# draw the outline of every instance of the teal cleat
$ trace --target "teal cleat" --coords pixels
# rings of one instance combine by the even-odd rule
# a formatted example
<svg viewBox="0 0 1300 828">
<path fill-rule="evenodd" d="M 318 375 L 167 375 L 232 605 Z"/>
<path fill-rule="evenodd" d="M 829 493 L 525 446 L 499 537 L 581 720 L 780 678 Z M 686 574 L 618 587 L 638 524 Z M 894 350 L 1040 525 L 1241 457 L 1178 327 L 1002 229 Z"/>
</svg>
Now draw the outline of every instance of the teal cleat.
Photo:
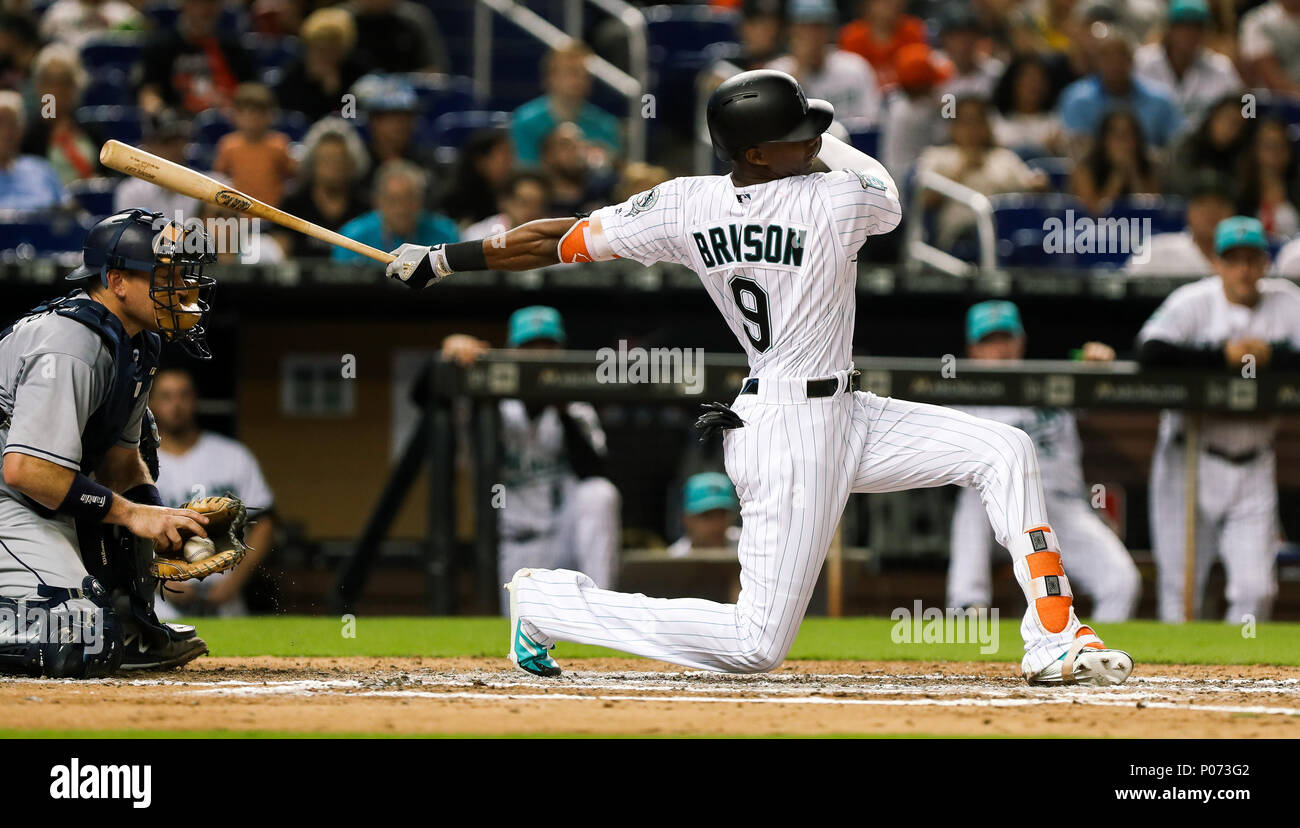
<svg viewBox="0 0 1300 828">
<path fill-rule="evenodd" d="M 561 675 L 562 671 L 558 664 L 547 653 L 548 648 L 541 645 L 533 640 L 523 631 L 518 611 L 514 587 L 516 578 L 529 576 L 532 570 L 520 569 L 504 587 L 510 592 L 510 621 L 511 641 L 508 656 L 509 660 L 521 669 L 533 675 L 544 677 L 556 677 Z"/>
</svg>

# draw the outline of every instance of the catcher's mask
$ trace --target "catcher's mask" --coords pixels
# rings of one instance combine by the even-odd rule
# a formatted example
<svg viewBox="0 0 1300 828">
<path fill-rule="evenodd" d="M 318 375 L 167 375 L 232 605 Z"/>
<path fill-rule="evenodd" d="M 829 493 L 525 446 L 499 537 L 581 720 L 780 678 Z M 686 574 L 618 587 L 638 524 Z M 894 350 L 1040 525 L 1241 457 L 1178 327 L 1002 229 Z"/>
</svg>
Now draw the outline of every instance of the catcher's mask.
<svg viewBox="0 0 1300 828">
<path fill-rule="evenodd" d="M 204 266 L 216 262 L 214 245 L 200 224 L 165 220 L 162 214 L 137 208 L 120 212 L 101 221 L 88 232 L 83 248 L 83 266 L 67 276 L 71 281 L 96 277 L 107 287 L 109 269 L 126 269 L 151 273 L 150 295 L 159 332 L 165 340 L 179 343 L 194 358 L 211 359 L 211 353 L 206 344 L 203 322 L 209 310 L 215 279 L 202 273 Z"/>
</svg>

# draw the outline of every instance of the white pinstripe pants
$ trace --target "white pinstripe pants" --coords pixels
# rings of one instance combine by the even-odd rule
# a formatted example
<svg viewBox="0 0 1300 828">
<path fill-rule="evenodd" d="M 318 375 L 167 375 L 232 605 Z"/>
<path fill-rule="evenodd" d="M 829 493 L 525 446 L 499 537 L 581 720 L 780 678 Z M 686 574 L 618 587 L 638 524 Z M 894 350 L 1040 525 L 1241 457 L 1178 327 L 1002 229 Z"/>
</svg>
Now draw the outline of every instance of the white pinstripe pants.
<svg viewBox="0 0 1300 828">
<path fill-rule="evenodd" d="M 662 599 L 598 589 L 588 576 L 569 570 L 538 570 L 516 582 L 517 603 L 527 632 L 544 645 L 561 640 L 599 645 L 695 668 L 736 673 L 769 671 L 783 662 L 800 625 L 832 537 L 850 492 L 884 492 L 954 484 L 978 488 L 999 542 L 1010 549 L 1030 606 L 1021 627 L 1027 650 L 1021 667 L 1035 673 L 1066 651 L 1080 625 L 1071 607 L 1054 632 L 1044 625 L 1035 608 L 1034 581 L 1022 558 L 1035 551 L 1025 530 L 1047 524 L 1034 444 L 1022 430 L 946 408 L 907 402 L 863 392 L 802 400 L 803 381 L 762 379 L 758 395 L 741 395 L 733 406 L 747 426 L 725 433 L 725 469 L 735 484 L 741 506 L 742 532 L 738 553 L 741 566 L 741 590 L 736 604 L 722 604 L 698 599 Z"/>
<path fill-rule="evenodd" d="M 1259 621 L 1269 620 L 1276 591 L 1277 518 L 1276 457 L 1270 450 L 1247 464 L 1234 464 L 1203 451 L 1199 456 L 1198 479 L 1195 602 L 1199 618 L 1209 571 L 1216 557 L 1224 562 L 1227 608 L 1224 621 L 1238 624 L 1248 615 Z M 1157 576 L 1158 615 L 1165 622 L 1185 622 L 1183 600 L 1185 577 L 1185 449 L 1162 436 L 1153 457 L 1150 480 L 1150 525 Z"/>
<path fill-rule="evenodd" d="M 1125 621 L 1131 617 L 1140 598 L 1141 588 L 1140 574 L 1127 548 L 1078 493 L 1048 492 L 1048 509 L 1053 519 L 1053 527 L 1063 542 L 1062 556 L 1075 582 L 1093 601 L 1092 618 L 1098 621 Z M 973 488 L 960 493 L 953 518 L 948 577 L 948 604 L 953 607 L 992 605 L 991 558 L 993 542 L 985 510 Z"/>
</svg>

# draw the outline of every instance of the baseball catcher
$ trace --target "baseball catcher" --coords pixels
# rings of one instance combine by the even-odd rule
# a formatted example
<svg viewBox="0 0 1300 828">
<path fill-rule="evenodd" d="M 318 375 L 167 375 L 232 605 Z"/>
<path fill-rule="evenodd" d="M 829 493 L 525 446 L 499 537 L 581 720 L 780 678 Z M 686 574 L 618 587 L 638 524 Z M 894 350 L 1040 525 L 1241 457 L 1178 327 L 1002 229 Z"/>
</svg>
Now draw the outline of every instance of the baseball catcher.
<svg viewBox="0 0 1300 828">
<path fill-rule="evenodd" d="M 192 626 L 159 623 L 153 608 L 159 578 L 198 577 L 235 564 L 242 554 L 242 504 L 218 497 L 177 509 L 164 507 L 155 484 L 157 439 L 146 404 L 163 341 L 179 342 L 193 357 L 210 358 L 202 327 L 214 281 L 202 271 L 216 257 L 203 229 L 164 221 L 162 215 L 135 208 L 110 216 L 89 230 L 83 249 L 83 265 L 66 277 L 80 286 L 67 296 L 37 305 L 0 334 L 0 673 L 73 678 L 106 676 L 120 670 L 165 668 L 182 665 L 208 651 Z"/>
</svg>

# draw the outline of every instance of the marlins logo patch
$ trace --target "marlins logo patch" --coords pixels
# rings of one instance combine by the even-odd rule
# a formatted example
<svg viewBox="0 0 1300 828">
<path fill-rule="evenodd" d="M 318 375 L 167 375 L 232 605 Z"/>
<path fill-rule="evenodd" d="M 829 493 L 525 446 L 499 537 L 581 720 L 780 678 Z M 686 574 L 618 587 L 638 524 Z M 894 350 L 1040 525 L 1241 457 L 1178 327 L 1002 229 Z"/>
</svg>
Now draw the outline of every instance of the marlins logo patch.
<svg viewBox="0 0 1300 828">
<path fill-rule="evenodd" d="M 851 170 L 858 179 L 863 189 L 877 189 L 883 191 L 887 190 L 886 185 L 878 178 L 874 176 L 868 175 L 856 170 Z"/>
<path fill-rule="evenodd" d="M 631 218 L 639 213 L 647 211 L 653 207 L 657 201 L 658 197 L 658 186 L 648 191 L 633 197 L 630 202 L 624 218 Z"/>
</svg>

